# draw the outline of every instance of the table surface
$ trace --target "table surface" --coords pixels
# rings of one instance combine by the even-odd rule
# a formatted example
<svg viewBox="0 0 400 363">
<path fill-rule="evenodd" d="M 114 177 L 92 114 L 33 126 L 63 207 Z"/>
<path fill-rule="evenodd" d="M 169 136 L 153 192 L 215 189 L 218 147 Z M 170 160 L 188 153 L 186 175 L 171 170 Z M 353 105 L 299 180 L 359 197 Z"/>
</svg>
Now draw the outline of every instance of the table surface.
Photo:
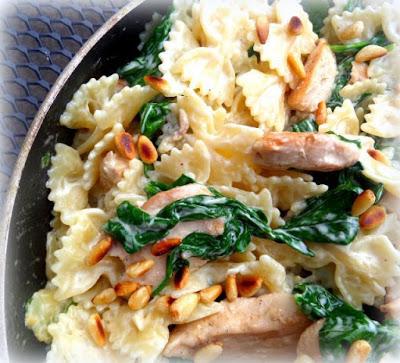
<svg viewBox="0 0 400 363">
<path fill-rule="evenodd" d="M 4 198 L 11 174 L 25 136 L 42 102 L 60 73 L 84 43 L 106 20 L 127 3 L 127 0 L 43 0 L 15 1 L 3 8 L 0 20 L 0 169 L 0 203 Z"/>
</svg>

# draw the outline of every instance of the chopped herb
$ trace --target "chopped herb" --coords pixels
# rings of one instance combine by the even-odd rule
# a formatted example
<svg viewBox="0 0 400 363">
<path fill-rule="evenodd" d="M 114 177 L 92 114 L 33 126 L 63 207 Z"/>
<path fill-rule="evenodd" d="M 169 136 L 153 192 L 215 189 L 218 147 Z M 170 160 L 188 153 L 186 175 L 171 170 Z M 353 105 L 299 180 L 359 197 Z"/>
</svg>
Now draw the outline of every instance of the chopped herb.
<svg viewBox="0 0 400 363">
<path fill-rule="evenodd" d="M 332 243 L 344 245 L 351 243 L 354 239 L 359 229 L 358 218 L 352 216 L 348 213 L 359 190 L 355 191 L 353 185 L 344 184 L 333 190 L 329 191 L 318 197 L 309 199 L 306 208 L 297 216 L 291 219 L 281 228 L 273 229 L 269 227 L 267 217 L 260 209 L 249 207 L 236 200 L 224 197 L 219 192 L 212 195 L 201 195 L 178 200 L 168 205 L 155 216 L 151 216 L 139 208 L 135 207 L 126 201 L 117 208 L 117 216 L 106 223 L 104 230 L 122 243 L 127 253 L 135 253 L 148 244 L 153 243 L 165 237 L 170 229 L 180 222 L 223 218 L 225 225 L 223 234 L 219 236 L 213 236 L 202 233 L 193 233 L 184 238 L 182 244 L 173 250 L 167 261 L 167 271 L 165 281 L 155 290 L 156 294 L 167 284 L 173 273 L 189 262 L 181 256 L 183 252 L 190 255 L 211 260 L 229 255 L 233 253 L 245 251 L 250 242 L 251 236 L 270 239 L 280 243 L 285 243 L 297 251 L 308 256 L 315 256 L 303 241 L 310 241 L 318 243 Z M 172 184 L 166 184 L 152 181 L 146 187 L 146 191 L 150 197 L 161 191 L 193 182 L 193 180 L 184 175 Z"/>
<path fill-rule="evenodd" d="M 167 101 L 160 102 L 149 102 L 143 106 L 140 112 L 140 133 L 146 136 L 150 139 L 162 128 L 166 121 L 166 117 L 170 112 L 170 103 Z"/>
<path fill-rule="evenodd" d="M 145 191 L 146 193 L 148 198 L 150 198 L 155 195 L 162 191 L 166 191 L 174 188 L 179 186 L 183 186 L 189 184 L 196 183 L 196 181 L 192 178 L 188 176 L 183 174 L 174 182 L 169 184 L 156 181 L 150 181 L 145 187 Z"/>
<path fill-rule="evenodd" d="M 317 132 L 318 130 L 318 126 L 314 119 L 310 118 L 308 118 L 299 122 L 292 126 L 292 131 L 295 132 Z"/>
<path fill-rule="evenodd" d="M 342 360 L 351 344 L 358 340 L 366 340 L 372 345 L 372 351 L 368 361 L 373 362 L 379 361 L 383 354 L 396 347 L 400 342 L 400 331 L 398 323 L 391 321 L 387 321 L 382 324 L 369 318 L 364 312 L 357 310 L 319 285 L 311 283 L 305 283 L 295 286 L 294 291 L 295 301 L 302 311 L 313 320 L 321 319 L 325 319 L 324 324 L 319 333 L 320 348 L 325 361 L 332 362 L 337 362 Z"/>
<path fill-rule="evenodd" d="M 59 312 L 62 313 L 67 313 L 70 307 L 73 306 L 77 306 L 78 304 L 71 299 L 67 301 L 66 301 L 63 306 L 61 311 Z"/>
<path fill-rule="evenodd" d="M 51 162 L 51 154 L 50 152 L 46 152 L 41 158 L 41 168 L 44 169 L 48 168 L 50 166 Z"/>
<path fill-rule="evenodd" d="M 130 86 L 139 85 L 144 85 L 144 77 L 147 75 L 160 76 L 161 74 L 158 69 L 158 67 L 161 62 L 159 55 L 163 50 L 164 42 L 168 39 L 172 24 L 172 20 L 169 13 L 162 18 L 162 19 L 159 25 L 155 27 L 149 38 L 144 44 L 142 49 L 137 58 L 127 64 L 119 69 L 118 70 L 118 74 L 129 83 Z"/>
<path fill-rule="evenodd" d="M 254 50 L 254 45 L 250 47 L 247 52 L 248 53 L 248 57 L 251 58 L 252 56 L 256 56 L 257 60 L 257 62 L 260 62 L 260 53 Z"/>
</svg>

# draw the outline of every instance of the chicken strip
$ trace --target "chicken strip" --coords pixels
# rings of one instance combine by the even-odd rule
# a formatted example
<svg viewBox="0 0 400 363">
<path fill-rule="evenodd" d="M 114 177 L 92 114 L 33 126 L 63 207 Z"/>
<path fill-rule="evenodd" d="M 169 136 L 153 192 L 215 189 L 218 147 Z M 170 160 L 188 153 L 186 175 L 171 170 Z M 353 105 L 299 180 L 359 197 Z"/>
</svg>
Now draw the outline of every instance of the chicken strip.
<svg viewBox="0 0 400 363">
<path fill-rule="evenodd" d="M 151 270 L 138 278 L 132 279 L 125 274 L 122 279 L 138 282 L 141 284 L 155 286 L 159 285 L 165 276 L 166 266 L 166 255 L 156 257 L 152 255 L 150 245 L 133 254 L 128 254 L 124 249 L 121 244 L 114 244 L 108 255 L 119 257 L 126 267 L 136 262 L 151 259 L 155 261 L 155 263 Z M 142 207 L 143 210 L 152 215 L 156 214 L 162 209 L 174 201 L 193 196 L 200 195 L 209 195 L 211 194 L 207 187 L 199 184 L 190 184 L 183 186 L 174 188 L 170 190 L 158 193 L 149 199 Z M 224 221 L 221 217 L 217 219 L 185 222 L 178 223 L 175 227 L 170 230 L 166 238 L 178 238 L 182 239 L 193 232 L 199 232 L 209 234 L 215 236 L 222 234 L 224 230 Z M 195 258 L 190 258 L 189 261 L 192 267 L 198 267 L 206 263 L 206 261 Z"/>
<path fill-rule="evenodd" d="M 190 323 L 177 326 L 172 332 L 168 343 L 163 353 L 166 357 L 174 357 L 189 358 L 200 348 L 211 343 L 222 343 L 224 350 L 224 354 L 235 355 L 246 350 L 249 354 L 269 350 L 275 346 L 278 341 L 282 344 L 291 345 L 310 323 L 306 316 L 299 311 L 292 295 L 284 293 L 273 293 L 254 298 L 240 298 L 232 302 L 222 301 L 222 312 Z"/>
<path fill-rule="evenodd" d="M 328 172 L 343 169 L 353 165 L 359 160 L 360 154 L 360 150 L 353 144 L 341 141 L 335 137 L 329 135 L 314 133 L 278 132 L 265 133 L 265 137 L 255 142 L 252 149 L 256 163 L 266 168 L 273 169 L 284 169 L 293 168 L 303 170 Z"/>
<path fill-rule="evenodd" d="M 327 101 L 331 95 L 336 75 L 337 70 L 335 57 L 326 41 L 321 39 L 318 45 L 309 56 L 305 65 L 306 76 L 289 95 L 288 100 L 289 107 L 293 109 L 305 112 L 314 112 L 321 101 Z"/>
<path fill-rule="evenodd" d="M 120 156 L 113 151 L 109 151 L 104 157 L 101 162 L 99 169 L 99 176 L 100 184 L 104 189 L 108 190 L 119 182 L 122 178 L 124 172 L 128 167 L 129 163 L 128 160 Z"/>
<path fill-rule="evenodd" d="M 319 332 L 324 324 L 324 318 L 314 323 L 310 326 L 302 333 L 298 342 L 297 349 L 297 356 L 306 355 L 310 357 L 317 363 L 322 362 L 322 357 L 320 349 L 319 338 Z"/>
</svg>

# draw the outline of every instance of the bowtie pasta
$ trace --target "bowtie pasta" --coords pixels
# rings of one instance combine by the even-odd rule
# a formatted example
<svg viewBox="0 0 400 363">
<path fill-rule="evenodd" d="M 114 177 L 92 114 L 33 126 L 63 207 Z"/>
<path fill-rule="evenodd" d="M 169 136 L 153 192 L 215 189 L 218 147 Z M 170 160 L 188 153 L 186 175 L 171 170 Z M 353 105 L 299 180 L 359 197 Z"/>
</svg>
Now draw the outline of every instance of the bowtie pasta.
<svg viewBox="0 0 400 363">
<path fill-rule="evenodd" d="M 76 131 L 72 146 L 57 143 L 48 173 L 49 200 L 54 203 L 52 220 L 47 239 L 46 271 L 48 282 L 26 305 L 26 326 L 32 329 L 37 339 L 50 345 L 47 362 L 154 362 L 177 358 L 208 362 L 217 359 L 253 361 L 330 362 L 373 362 L 391 358 L 393 348 L 399 344 L 400 268 L 400 178 L 398 138 L 400 134 L 400 4 L 395 1 L 335 0 L 323 20 L 323 2 L 290 0 L 192 0 L 175 0 L 168 14 L 155 14 L 138 37 L 138 56 L 111 75 L 89 80 L 77 90 L 59 119 L 62 125 Z"/>
</svg>

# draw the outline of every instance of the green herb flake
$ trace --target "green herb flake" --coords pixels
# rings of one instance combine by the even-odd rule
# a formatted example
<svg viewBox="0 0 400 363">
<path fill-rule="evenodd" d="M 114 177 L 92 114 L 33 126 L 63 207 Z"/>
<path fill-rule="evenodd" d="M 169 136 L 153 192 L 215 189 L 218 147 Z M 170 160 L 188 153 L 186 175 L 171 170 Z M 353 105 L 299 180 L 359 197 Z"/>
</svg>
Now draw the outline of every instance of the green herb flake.
<svg viewBox="0 0 400 363">
<path fill-rule="evenodd" d="M 395 347 L 400 343 L 400 331 L 398 323 L 391 321 L 386 321 L 382 324 L 369 318 L 364 312 L 357 310 L 353 307 L 337 297 L 321 286 L 313 283 L 303 283 L 295 286 L 293 292 L 296 303 L 303 312 L 313 320 L 321 319 L 325 319 L 324 324 L 319 333 L 320 346 L 324 361 L 331 362 L 337 362 L 342 360 L 346 354 L 347 350 L 353 342 L 363 339 L 369 342 L 372 347 L 372 352 L 368 362 L 375 362 L 379 361 L 383 354 L 389 351 Z"/>
<path fill-rule="evenodd" d="M 140 132 L 144 135 L 151 139 L 159 132 L 165 123 L 167 115 L 170 113 L 170 103 L 167 101 L 163 101 L 161 102 L 149 102 L 143 106 L 140 112 Z"/>
<path fill-rule="evenodd" d="M 41 158 L 41 168 L 44 169 L 48 168 L 50 166 L 51 162 L 51 154 L 48 150 Z"/>
</svg>

